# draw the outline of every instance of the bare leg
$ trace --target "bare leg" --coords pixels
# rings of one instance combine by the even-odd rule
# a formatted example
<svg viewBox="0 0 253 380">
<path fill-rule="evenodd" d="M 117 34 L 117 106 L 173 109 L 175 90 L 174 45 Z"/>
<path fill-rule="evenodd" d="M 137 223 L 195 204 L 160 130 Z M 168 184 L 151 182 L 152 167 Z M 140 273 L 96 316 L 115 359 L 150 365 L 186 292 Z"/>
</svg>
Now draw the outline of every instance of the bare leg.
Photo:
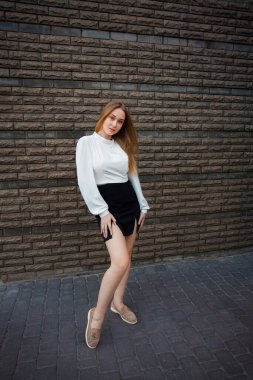
<svg viewBox="0 0 253 380">
<path fill-rule="evenodd" d="M 125 238 L 117 225 L 113 225 L 113 235 L 112 239 L 108 240 L 106 244 L 111 260 L 111 265 L 105 273 L 102 280 L 100 288 L 96 307 L 93 319 L 92 320 L 91 327 L 100 329 L 102 325 L 105 315 L 106 311 L 115 291 L 115 290 L 122 279 L 125 273 L 129 266 L 129 256 Z"/>
<path fill-rule="evenodd" d="M 124 295 L 131 267 L 131 259 L 133 247 L 135 242 L 137 233 L 136 230 L 137 225 L 135 222 L 135 226 L 134 231 L 132 235 L 126 237 L 126 244 L 129 257 L 129 263 L 127 269 L 124 274 L 124 275 L 121 280 L 114 293 L 113 299 L 113 303 L 118 310 L 120 310 L 124 303 L 123 298 L 124 300 Z"/>
</svg>

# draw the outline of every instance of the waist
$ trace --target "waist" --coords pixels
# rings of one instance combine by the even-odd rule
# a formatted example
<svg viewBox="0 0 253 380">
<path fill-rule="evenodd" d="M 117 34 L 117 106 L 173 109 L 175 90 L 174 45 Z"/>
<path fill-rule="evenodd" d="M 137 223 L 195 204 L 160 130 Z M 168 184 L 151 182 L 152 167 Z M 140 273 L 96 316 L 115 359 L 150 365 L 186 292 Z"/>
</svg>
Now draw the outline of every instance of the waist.
<svg viewBox="0 0 253 380">
<path fill-rule="evenodd" d="M 98 184 L 97 186 L 99 189 L 112 187 L 113 188 L 117 188 L 129 186 L 131 184 L 129 180 L 128 180 L 124 182 L 111 182 L 102 184 Z"/>
</svg>

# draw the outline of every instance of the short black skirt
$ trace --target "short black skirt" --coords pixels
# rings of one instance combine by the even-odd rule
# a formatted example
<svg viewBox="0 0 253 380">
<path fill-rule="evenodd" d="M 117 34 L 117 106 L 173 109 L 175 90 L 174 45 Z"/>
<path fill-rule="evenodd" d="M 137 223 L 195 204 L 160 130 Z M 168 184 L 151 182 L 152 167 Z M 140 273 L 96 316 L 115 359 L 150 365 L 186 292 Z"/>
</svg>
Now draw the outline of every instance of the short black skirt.
<svg viewBox="0 0 253 380">
<path fill-rule="evenodd" d="M 109 211 L 114 217 L 116 219 L 116 223 L 121 230 L 124 236 L 130 236 L 134 231 L 135 221 L 137 221 L 137 233 L 139 229 L 138 222 L 141 212 L 138 200 L 135 192 L 130 181 L 123 183 L 110 183 L 102 185 L 97 186 L 101 195 L 105 201 L 108 205 Z M 105 239 L 102 233 L 102 236 L 105 242 L 113 237 L 108 230 L 108 235 Z M 96 215 L 97 220 L 100 226 L 101 219 L 99 215 Z"/>
</svg>

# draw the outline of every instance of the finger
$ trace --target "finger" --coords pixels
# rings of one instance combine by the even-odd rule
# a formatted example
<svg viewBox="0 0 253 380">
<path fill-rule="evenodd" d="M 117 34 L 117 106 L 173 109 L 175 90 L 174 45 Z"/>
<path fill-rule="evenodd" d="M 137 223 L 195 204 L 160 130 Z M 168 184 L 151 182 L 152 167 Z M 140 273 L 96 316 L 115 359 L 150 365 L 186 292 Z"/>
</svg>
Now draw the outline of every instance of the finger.
<svg viewBox="0 0 253 380">
<path fill-rule="evenodd" d="M 145 218 L 143 218 L 140 225 L 139 232 L 141 230 L 144 224 L 144 222 Z"/>
<path fill-rule="evenodd" d="M 102 233 L 105 238 L 107 237 L 106 234 L 106 227 L 104 224 L 102 228 Z"/>
<path fill-rule="evenodd" d="M 112 235 L 112 222 L 111 220 L 109 225 L 108 223 L 108 228 L 111 235 Z"/>
<path fill-rule="evenodd" d="M 143 215 L 141 214 L 139 218 L 139 220 L 138 224 L 140 225 L 143 221 Z"/>
</svg>

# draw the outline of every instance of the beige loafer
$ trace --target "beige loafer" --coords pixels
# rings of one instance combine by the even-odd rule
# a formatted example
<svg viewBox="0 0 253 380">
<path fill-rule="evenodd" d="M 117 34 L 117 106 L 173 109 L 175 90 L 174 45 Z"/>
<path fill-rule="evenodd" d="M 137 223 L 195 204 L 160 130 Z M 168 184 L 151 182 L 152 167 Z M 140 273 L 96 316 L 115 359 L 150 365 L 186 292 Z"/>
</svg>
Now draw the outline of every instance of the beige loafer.
<svg viewBox="0 0 253 380">
<path fill-rule="evenodd" d="M 88 314 L 86 331 L 85 336 L 86 342 L 88 347 L 93 349 L 96 348 L 99 342 L 101 333 L 101 329 L 91 328 L 91 324 L 93 317 L 95 309 L 96 308 L 93 308 L 89 310 Z"/>
<path fill-rule="evenodd" d="M 125 304 L 120 311 L 116 309 L 112 301 L 111 306 L 111 311 L 120 315 L 121 319 L 127 323 L 132 324 L 136 324 L 138 321 L 136 316 L 133 311 L 131 311 Z"/>
</svg>

